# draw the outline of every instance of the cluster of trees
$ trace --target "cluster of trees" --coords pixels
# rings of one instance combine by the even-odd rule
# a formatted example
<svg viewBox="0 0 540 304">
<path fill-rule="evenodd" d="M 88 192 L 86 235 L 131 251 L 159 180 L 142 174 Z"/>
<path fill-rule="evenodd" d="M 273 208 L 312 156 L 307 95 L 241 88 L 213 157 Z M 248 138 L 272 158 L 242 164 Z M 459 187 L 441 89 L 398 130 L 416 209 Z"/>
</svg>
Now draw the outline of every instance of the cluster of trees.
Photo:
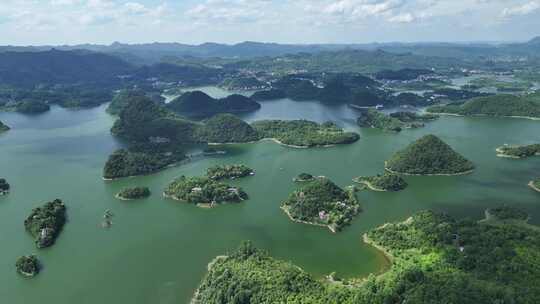
<svg viewBox="0 0 540 304">
<path fill-rule="evenodd" d="M 205 177 L 191 177 L 181 176 L 169 184 L 165 190 L 165 195 L 174 199 L 194 204 L 211 204 L 211 205 L 229 202 L 238 202 L 247 199 L 247 194 L 240 188 L 231 186 L 227 184 Z"/>
<path fill-rule="evenodd" d="M 245 165 L 241 164 L 234 164 L 232 165 L 219 165 L 213 166 L 207 169 L 207 175 L 210 179 L 214 180 L 231 179 L 239 178 L 251 175 L 255 172 L 250 168 Z"/>
<path fill-rule="evenodd" d="M 540 144 L 530 144 L 532 145 L 514 146 L 504 146 L 500 147 L 497 149 L 498 153 L 499 153 L 505 156 L 509 156 L 519 158 L 524 158 L 537 155 L 540 155 Z"/>
<path fill-rule="evenodd" d="M 393 172 L 398 173 L 421 175 L 440 174 L 458 174 L 467 172 L 474 169 L 474 165 L 468 160 L 456 152 L 447 144 L 439 138 L 434 135 L 427 135 L 410 144 L 404 149 L 394 154 L 386 163 L 386 168 Z"/>
<path fill-rule="evenodd" d="M 146 187 L 132 187 L 130 188 L 126 188 L 121 190 L 117 195 L 118 198 L 122 199 L 131 200 L 149 197 L 151 194 L 150 188 Z"/>
<path fill-rule="evenodd" d="M 4 194 L 8 193 L 10 189 L 10 185 L 9 184 L 5 178 L 0 178 L 0 194 Z"/>
<path fill-rule="evenodd" d="M 212 143 L 240 143 L 256 141 L 260 139 L 260 136 L 254 128 L 246 122 L 231 114 L 218 114 L 209 119 L 204 121 L 202 126 L 197 129 L 197 134 L 196 136 L 200 141 Z"/>
<path fill-rule="evenodd" d="M 536 267 L 539 258 L 537 253 L 540 248 L 540 234 L 538 230 L 516 225 L 490 225 L 467 220 L 458 221 L 446 215 L 425 211 L 417 214 L 405 222 L 385 225 L 370 231 L 366 235 L 368 241 L 382 248 L 393 257 L 393 265 L 387 272 L 379 276 L 371 275 L 367 279 L 351 284 L 338 284 L 319 281 L 291 263 L 273 259 L 266 252 L 256 249 L 249 243 L 243 243 L 238 250 L 231 255 L 214 260 L 193 299 L 194 303 L 326 303 L 337 304 L 422 303 L 453 303 L 476 304 L 511 303 L 536 303 L 540 301 L 540 269 Z"/>
<path fill-rule="evenodd" d="M 524 211 L 517 208 L 511 207 L 506 205 L 498 207 L 494 208 L 486 209 L 486 213 L 494 217 L 499 220 L 518 220 L 525 221 L 529 218 L 528 214 Z"/>
<path fill-rule="evenodd" d="M 315 177 L 313 175 L 306 173 L 300 173 L 298 176 L 293 179 L 293 181 L 298 182 L 303 182 L 310 181 L 314 180 Z"/>
<path fill-rule="evenodd" d="M 265 101 L 272 100 L 283 99 L 287 97 L 287 95 L 284 91 L 277 89 L 270 89 L 268 90 L 258 91 L 253 94 L 250 98 L 256 101 Z"/>
<path fill-rule="evenodd" d="M 308 182 L 299 189 L 291 194 L 285 202 L 283 206 L 293 219 L 313 223 L 328 225 L 336 230 L 340 230 L 351 222 L 354 216 L 360 211 L 360 207 L 353 190 L 346 191 L 342 189 L 327 178 L 320 177 Z"/>
<path fill-rule="evenodd" d="M 533 181 L 532 182 L 533 186 L 537 189 L 540 189 L 540 178 L 537 179 Z"/>
<path fill-rule="evenodd" d="M 383 113 L 374 109 L 366 109 L 361 111 L 361 116 L 357 119 L 357 123 L 360 127 L 373 128 L 396 132 L 400 132 L 406 126 L 399 119 L 386 115 Z"/>
<path fill-rule="evenodd" d="M 37 248 L 44 248 L 53 245 L 65 223 L 66 219 L 66 208 L 63 202 L 59 199 L 55 199 L 54 201 L 48 202 L 42 206 L 33 209 L 31 213 L 24 222 L 25 229 L 34 237 Z"/>
<path fill-rule="evenodd" d="M 435 120 L 439 118 L 439 116 L 431 114 L 419 114 L 415 112 L 411 112 L 399 111 L 400 112 L 396 112 L 389 114 L 390 117 L 395 118 L 399 120 L 404 123 L 410 123 L 427 122 Z"/>
<path fill-rule="evenodd" d="M 40 269 L 40 265 L 39 261 L 35 255 L 30 255 L 28 256 L 22 256 L 17 259 L 15 264 L 17 272 L 24 276 L 29 277 L 33 277 L 38 274 Z"/>
<path fill-rule="evenodd" d="M 375 176 L 363 177 L 359 177 L 354 179 L 355 182 L 360 183 L 367 183 L 369 186 L 381 191 L 400 191 L 406 188 L 408 184 L 403 178 L 396 174 L 385 172 L 383 175 L 379 174 Z"/>
<path fill-rule="evenodd" d="M 515 116 L 540 118 L 540 92 L 521 96 L 503 94 L 484 97 L 474 98 L 465 103 L 442 105 L 444 106 L 434 106 L 427 109 L 428 112 L 437 113 L 445 113 L 469 116 L 479 115 L 496 116 Z"/>
<path fill-rule="evenodd" d="M 112 153 L 105 164 L 103 171 L 103 177 L 106 179 L 112 179 L 150 174 L 157 172 L 169 166 L 179 162 L 186 158 L 186 157 L 182 150 L 170 145 L 164 146 L 158 144 L 154 145 L 148 145 L 148 147 L 141 149 L 137 147 L 129 149 L 119 149 Z M 167 146 L 172 148 L 170 150 L 166 149 Z M 155 147 L 153 149 L 149 147 Z"/>
<path fill-rule="evenodd" d="M 147 90 L 135 89 L 124 89 L 115 94 L 107 108 L 107 112 L 111 114 L 116 115 L 120 114 L 122 111 L 130 102 L 134 97 L 146 97 L 150 99 L 156 103 L 161 103 L 165 100 L 158 91 Z"/>
<path fill-rule="evenodd" d="M 358 133 L 346 132 L 333 123 L 329 122 L 319 124 L 315 122 L 304 120 L 293 120 L 289 121 L 277 120 L 264 120 L 252 123 L 253 128 L 256 130 L 261 138 L 273 138 L 284 144 L 289 145 L 308 147 L 338 144 L 348 144 L 357 141 L 359 137 Z"/>
<path fill-rule="evenodd" d="M 221 113 L 238 113 L 254 111 L 260 109 L 261 105 L 257 102 L 245 96 L 236 94 L 230 95 L 224 98 L 216 99 L 200 91 L 193 91 L 191 92 L 187 92 L 167 104 L 167 108 L 182 115 L 190 117 L 207 117 Z"/>
</svg>

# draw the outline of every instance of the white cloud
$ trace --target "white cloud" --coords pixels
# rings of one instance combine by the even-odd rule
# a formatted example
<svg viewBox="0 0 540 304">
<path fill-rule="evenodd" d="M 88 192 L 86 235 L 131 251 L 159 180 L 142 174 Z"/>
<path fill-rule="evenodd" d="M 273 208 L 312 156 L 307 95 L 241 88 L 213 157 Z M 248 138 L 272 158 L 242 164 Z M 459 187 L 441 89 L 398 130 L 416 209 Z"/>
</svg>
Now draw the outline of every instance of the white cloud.
<svg viewBox="0 0 540 304">
<path fill-rule="evenodd" d="M 540 1 L 530 1 L 516 6 L 510 7 L 505 8 L 502 13 L 503 17 L 507 17 L 523 15 L 527 15 L 539 10 L 540 8 Z"/>
</svg>

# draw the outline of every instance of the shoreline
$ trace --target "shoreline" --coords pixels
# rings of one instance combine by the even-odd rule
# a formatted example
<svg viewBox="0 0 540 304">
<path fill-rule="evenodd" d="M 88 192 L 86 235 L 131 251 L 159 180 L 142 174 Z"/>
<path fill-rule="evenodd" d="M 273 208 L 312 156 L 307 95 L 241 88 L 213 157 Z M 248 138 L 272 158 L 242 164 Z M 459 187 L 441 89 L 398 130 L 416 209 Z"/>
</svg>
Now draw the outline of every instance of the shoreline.
<svg viewBox="0 0 540 304">
<path fill-rule="evenodd" d="M 446 173 L 434 174 L 419 174 L 407 173 L 395 171 L 387 167 L 387 163 L 385 160 L 385 166 L 384 168 L 387 172 L 399 175 L 410 176 L 459 176 L 471 174 L 476 170 L 474 168 L 470 170 L 462 172 L 454 173 L 450 173 L 444 174 Z"/>
<path fill-rule="evenodd" d="M 327 225 L 318 223 L 300 220 L 293 218 L 289 211 L 287 206 L 286 205 L 282 205 L 281 207 L 280 205 L 280 209 L 284 211 L 287 215 L 291 221 L 298 223 L 306 224 L 321 227 L 325 227 L 329 229 L 332 233 L 337 233 L 336 229 L 331 226 L 332 225 Z"/>
<path fill-rule="evenodd" d="M 363 177 L 358 177 L 356 178 L 352 178 L 353 182 L 366 186 L 368 188 L 373 191 L 380 192 L 387 192 L 389 191 L 381 188 L 378 188 L 372 185 L 371 182 L 365 180 L 361 180 L 359 179 Z"/>
<path fill-rule="evenodd" d="M 364 243 L 373 247 L 382 253 L 384 257 L 388 260 L 391 265 L 390 267 L 392 267 L 392 265 L 395 259 L 395 257 L 383 247 L 382 246 L 377 244 L 375 241 L 368 237 L 367 233 L 364 233 L 362 238 Z M 383 227 L 388 224 L 384 224 L 386 225 L 380 226 Z"/>
<path fill-rule="evenodd" d="M 277 144 L 287 147 L 298 149 L 319 148 L 335 147 L 337 144 L 320 145 L 310 146 L 305 146 L 286 144 L 282 142 L 275 138 L 263 138 L 256 141 L 242 142 L 231 142 L 219 143 L 211 142 L 213 143 L 208 143 L 209 146 L 228 145 L 241 144 L 253 144 L 262 142 L 267 141 L 271 141 Z"/>
<path fill-rule="evenodd" d="M 501 118 L 507 118 L 520 119 L 524 119 L 536 121 L 540 121 L 540 117 L 520 116 L 502 116 L 483 114 L 475 114 L 467 115 L 452 113 L 446 113 L 432 112 L 426 111 L 426 113 L 437 115 L 445 116 L 466 117 L 480 117 Z"/>
<path fill-rule="evenodd" d="M 535 185 L 534 181 L 530 181 L 528 184 L 529 187 L 538 192 L 540 192 L 540 188 L 537 188 Z"/>
<path fill-rule="evenodd" d="M 529 157 L 538 156 L 540 156 L 540 152 L 538 152 L 533 155 L 527 156 L 520 156 L 505 154 L 504 148 L 506 147 L 511 148 L 515 148 L 526 147 L 524 146 L 511 146 L 507 145 L 509 146 L 502 146 L 495 149 L 495 150 L 497 153 L 496 155 L 497 157 L 514 159 L 525 159 Z"/>
</svg>

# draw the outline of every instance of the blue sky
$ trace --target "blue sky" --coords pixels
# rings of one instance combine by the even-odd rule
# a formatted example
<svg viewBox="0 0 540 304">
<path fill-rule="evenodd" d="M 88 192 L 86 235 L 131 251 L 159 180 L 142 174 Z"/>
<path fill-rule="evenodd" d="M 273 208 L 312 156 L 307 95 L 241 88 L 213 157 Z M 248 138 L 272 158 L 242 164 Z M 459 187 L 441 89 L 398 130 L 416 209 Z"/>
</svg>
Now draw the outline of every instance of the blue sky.
<svg viewBox="0 0 540 304">
<path fill-rule="evenodd" d="M 401 41 L 523 41 L 540 34 L 540 0 L 279 0 L 275 1 L 267 0 L 93 0 L 0 0 L 0 44 L 5 45 L 103 43 L 107 44 L 116 41 L 128 43 L 163 42 L 177 42 L 195 44 L 206 42 L 234 43 L 248 40 L 255 41 L 290 43 L 355 43 Z"/>
</svg>

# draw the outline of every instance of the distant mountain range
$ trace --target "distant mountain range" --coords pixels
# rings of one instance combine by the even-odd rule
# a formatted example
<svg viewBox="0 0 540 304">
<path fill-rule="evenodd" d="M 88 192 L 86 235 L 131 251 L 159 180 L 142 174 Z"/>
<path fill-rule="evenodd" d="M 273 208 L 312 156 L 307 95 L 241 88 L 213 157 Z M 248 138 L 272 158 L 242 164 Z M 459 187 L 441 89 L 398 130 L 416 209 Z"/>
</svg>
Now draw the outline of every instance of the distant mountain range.
<svg viewBox="0 0 540 304">
<path fill-rule="evenodd" d="M 91 44 L 52 46 L 0 46 L 0 52 L 10 51 L 15 52 L 27 52 L 44 51 L 53 49 L 62 50 L 85 50 L 116 55 L 129 62 L 149 64 L 159 62 L 165 58 L 176 57 L 189 57 L 210 58 L 214 57 L 231 58 L 248 58 L 269 56 L 271 57 L 299 53 L 316 53 L 326 51 L 353 50 L 381 50 L 394 53 L 410 53 L 418 55 L 459 58 L 501 56 L 539 56 L 540 46 L 540 36 L 527 42 L 521 43 L 382 43 L 360 44 L 312 44 L 308 45 L 247 42 L 232 45 L 213 43 L 206 43 L 199 45 L 191 45 L 175 43 L 124 44 L 116 42 L 110 45 L 97 45 Z"/>
</svg>

